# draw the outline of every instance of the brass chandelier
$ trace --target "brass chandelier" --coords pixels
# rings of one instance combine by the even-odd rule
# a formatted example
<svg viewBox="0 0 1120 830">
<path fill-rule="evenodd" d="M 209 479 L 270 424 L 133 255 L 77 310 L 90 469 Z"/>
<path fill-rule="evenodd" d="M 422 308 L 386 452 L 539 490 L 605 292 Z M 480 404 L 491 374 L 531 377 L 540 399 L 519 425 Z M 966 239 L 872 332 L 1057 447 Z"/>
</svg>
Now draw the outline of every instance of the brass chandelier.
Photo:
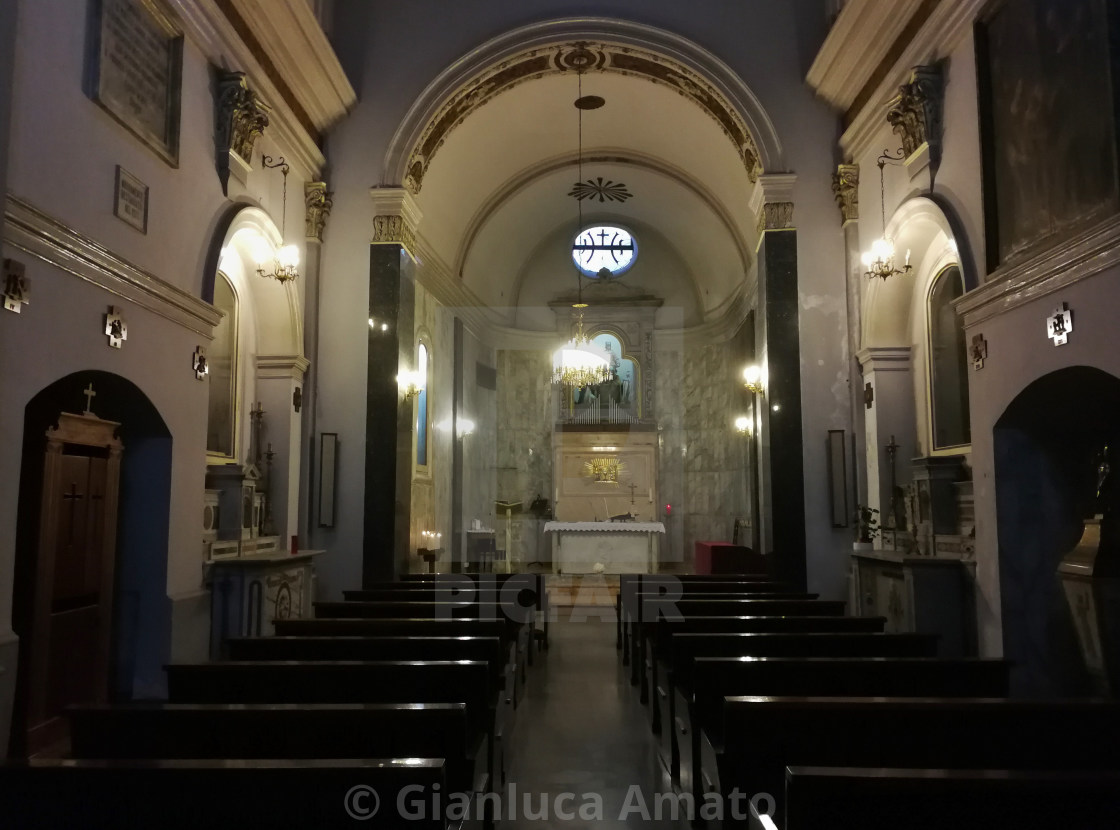
<svg viewBox="0 0 1120 830">
<path fill-rule="evenodd" d="M 902 160 L 903 150 L 896 156 L 884 151 L 877 160 L 880 175 L 881 207 L 881 224 L 882 236 L 873 242 L 869 251 L 864 252 L 861 259 L 866 269 L 865 275 L 869 278 L 880 278 L 884 280 L 892 276 L 908 273 L 913 269 L 909 263 L 910 251 L 907 251 L 904 265 L 901 270 L 895 267 L 895 247 L 893 241 L 885 234 L 885 203 L 884 166 L 889 161 L 897 162 Z"/>
</svg>

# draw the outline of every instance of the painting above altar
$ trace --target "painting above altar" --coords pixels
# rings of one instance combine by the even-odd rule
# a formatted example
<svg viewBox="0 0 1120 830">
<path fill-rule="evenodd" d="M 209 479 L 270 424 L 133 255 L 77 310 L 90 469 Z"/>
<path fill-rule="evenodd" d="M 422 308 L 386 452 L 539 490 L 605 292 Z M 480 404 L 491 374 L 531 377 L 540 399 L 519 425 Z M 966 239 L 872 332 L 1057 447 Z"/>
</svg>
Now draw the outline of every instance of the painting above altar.
<svg viewBox="0 0 1120 830">
<path fill-rule="evenodd" d="M 666 532 L 662 522 L 612 521 L 553 521 L 545 524 L 544 533 L 551 534 L 554 571 L 559 574 L 588 574 L 657 573 L 660 557 L 660 537 Z"/>
</svg>

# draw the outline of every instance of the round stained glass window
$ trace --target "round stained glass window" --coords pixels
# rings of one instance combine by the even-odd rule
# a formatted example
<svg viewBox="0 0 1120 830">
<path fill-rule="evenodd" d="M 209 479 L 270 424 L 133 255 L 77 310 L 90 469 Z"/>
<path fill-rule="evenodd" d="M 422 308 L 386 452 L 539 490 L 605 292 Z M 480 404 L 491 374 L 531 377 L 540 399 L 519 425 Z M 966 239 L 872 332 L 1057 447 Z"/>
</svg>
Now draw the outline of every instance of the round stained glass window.
<svg viewBox="0 0 1120 830">
<path fill-rule="evenodd" d="M 572 248 L 573 261 L 581 273 L 591 278 L 610 279 L 620 275 L 632 266 L 637 254 L 636 242 L 630 232 L 620 227 L 607 225 L 597 225 L 585 229 L 575 238 Z"/>
</svg>

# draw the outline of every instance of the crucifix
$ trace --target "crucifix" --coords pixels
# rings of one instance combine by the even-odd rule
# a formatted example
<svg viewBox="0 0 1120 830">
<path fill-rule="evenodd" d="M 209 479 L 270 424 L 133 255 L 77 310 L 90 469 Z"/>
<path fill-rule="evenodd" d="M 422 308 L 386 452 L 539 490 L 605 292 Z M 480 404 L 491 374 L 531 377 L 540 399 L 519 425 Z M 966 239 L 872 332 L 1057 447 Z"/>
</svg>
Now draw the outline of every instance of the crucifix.
<svg viewBox="0 0 1120 830">
<path fill-rule="evenodd" d="M 631 493 L 631 505 L 635 505 L 635 492 L 637 488 L 636 484 L 632 482 L 629 486 Z"/>
<path fill-rule="evenodd" d="M 92 398 L 98 394 L 93 390 L 92 381 L 83 392 L 83 394 L 87 400 L 86 406 L 83 414 L 92 416 L 94 414 L 91 410 L 92 402 Z"/>
<path fill-rule="evenodd" d="M 864 400 L 865 408 L 869 410 L 871 409 L 874 401 L 874 390 L 871 382 L 867 382 L 865 386 L 864 395 Z"/>
</svg>

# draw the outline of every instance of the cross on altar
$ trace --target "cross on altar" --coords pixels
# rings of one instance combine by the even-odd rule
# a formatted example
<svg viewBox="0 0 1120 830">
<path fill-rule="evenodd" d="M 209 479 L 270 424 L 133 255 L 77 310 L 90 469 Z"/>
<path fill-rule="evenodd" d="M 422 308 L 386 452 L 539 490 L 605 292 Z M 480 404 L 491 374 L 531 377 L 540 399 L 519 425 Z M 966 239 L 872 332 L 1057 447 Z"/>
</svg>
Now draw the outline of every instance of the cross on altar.
<svg viewBox="0 0 1120 830">
<path fill-rule="evenodd" d="M 635 492 L 638 486 L 632 482 L 629 486 L 631 493 L 631 504 L 634 505 L 635 503 Z"/>
<path fill-rule="evenodd" d="M 83 392 L 83 393 L 87 400 L 86 407 L 83 414 L 88 415 L 92 415 L 91 407 L 92 405 L 92 398 L 98 394 L 93 390 L 92 381 Z"/>
</svg>

